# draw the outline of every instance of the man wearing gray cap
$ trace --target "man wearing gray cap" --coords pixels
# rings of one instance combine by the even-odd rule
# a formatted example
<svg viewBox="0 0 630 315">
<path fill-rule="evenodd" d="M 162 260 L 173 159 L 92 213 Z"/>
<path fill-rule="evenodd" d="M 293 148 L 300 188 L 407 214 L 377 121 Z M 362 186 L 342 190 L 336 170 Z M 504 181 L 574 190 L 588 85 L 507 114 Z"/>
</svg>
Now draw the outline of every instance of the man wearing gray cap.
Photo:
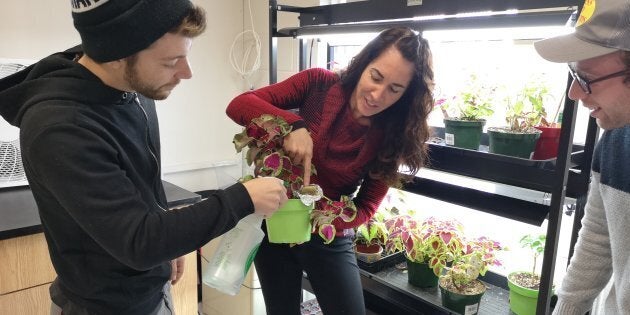
<svg viewBox="0 0 630 315">
<path fill-rule="evenodd" d="M 74 24 L 82 39 L 82 46 L 52 55 L 13 75 L 0 80 L 0 115 L 19 128 L 23 162 L 31 190 L 37 203 L 52 262 L 58 276 L 50 287 L 52 303 L 51 314 L 77 315 L 98 314 L 160 315 L 173 314 L 169 286 L 181 277 L 183 265 L 181 257 L 234 227 L 237 221 L 254 212 L 263 215 L 272 214 L 286 199 L 286 192 L 280 180 L 273 178 L 259 178 L 218 191 L 195 205 L 167 212 L 167 203 L 160 176 L 161 172 L 159 132 L 154 100 L 165 99 L 180 81 L 193 77 L 187 58 L 194 37 L 200 35 L 206 27 L 205 11 L 186 0 L 72 0 L 71 5 Z"/>
<path fill-rule="evenodd" d="M 534 47 L 542 57 L 550 61 L 568 63 L 570 72 L 574 79 L 568 95 L 572 100 L 580 100 L 604 131 L 596 147 L 593 158 L 591 183 L 579 237 L 566 275 L 558 291 L 558 301 L 553 314 L 583 314 L 591 309 L 594 300 L 610 280 L 610 287 L 599 297 L 603 314 L 630 314 L 630 217 L 630 20 L 630 0 L 587 0 L 581 11 L 573 33 L 536 42 Z"/>
</svg>

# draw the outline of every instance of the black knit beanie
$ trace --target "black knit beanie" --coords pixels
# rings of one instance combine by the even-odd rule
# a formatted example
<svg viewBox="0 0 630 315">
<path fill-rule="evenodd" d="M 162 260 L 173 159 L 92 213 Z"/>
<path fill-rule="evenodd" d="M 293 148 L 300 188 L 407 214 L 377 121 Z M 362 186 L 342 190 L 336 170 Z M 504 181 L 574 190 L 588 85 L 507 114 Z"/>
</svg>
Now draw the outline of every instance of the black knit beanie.
<svg viewBox="0 0 630 315">
<path fill-rule="evenodd" d="M 130 56 L 146 48 L 180 23 L 192 7 L 192 3 L 188 0 L 71 0 L 74 25 L 80 35 L 84 52 L 93 59 L 99 62 L 109 62 Z"/>
</svg>

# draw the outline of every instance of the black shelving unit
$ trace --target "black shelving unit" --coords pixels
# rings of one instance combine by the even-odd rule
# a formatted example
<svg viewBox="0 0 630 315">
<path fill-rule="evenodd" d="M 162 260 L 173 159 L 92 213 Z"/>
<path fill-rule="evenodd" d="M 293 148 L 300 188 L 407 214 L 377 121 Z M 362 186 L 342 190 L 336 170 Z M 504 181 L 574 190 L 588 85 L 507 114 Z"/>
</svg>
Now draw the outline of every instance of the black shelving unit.
<svg viewBox="0 0 630 315">
<path fill-rule="evenodd" d="M 410 192 L 530 224 L 539 225 L 548 219 L 546 247 L 544 254 L 537 310 L 537 314 L 549 314 L 559 235 L 565 196 L 578 199 L 570 250 L 571 255 L 576 239 L 588 187 L 591 159 L 598 132 L 594 119 L 590 118 L 585 144 L 580 146 L 573 146 L 574 129 L 578 104 L 566 98 L 563 110 L 563 121 L 557 159 L 537 161 L 451 147 L 440 144 L 429 144 L 430 163 L 429 168 L 445 172 L 517 187 L 548 193 L 551 197 L 549 205 L 527 201 L 511 196 L 500 195 L 418 176 L 402 189 Z M 470 28 L 513 27 L 548 25 L 562 25 L 578 12 L 581 4 L 579 0 L 483 0 L 477 1 L 457 0 L 453 1 L 435 0 L 374 0 L 309 7 L 297 7 L 278 4 L 276 0 L 269 0 L 269 15 L 270 83 L 277 82 L 277 37 L 293 37 L 299 41 L 300 53 L 300 70 L 306 67 L 306 48 L 301 35 L 308 35 L 378 31 L 395 26 L 408 26 L 420 31 Z M 431 310 L 444 310 L 431 294 L 419 293 L 415 294 L 399 285 L 390 283 L 384 286 L 385 278 L 391 275 L 392 270 L 364 274 L 364 290 L 368 293 L 386 300 L 396 295 L 402 300 L 401 310 L 410 305 Z M 299 27 L 278 29 L 277 24 L 280 11 L 298 15 Z M 484 16 L 454 17 L 460 13 L 487 11 L 504 11 L 517 9 L 518 13 Z M 446 15 L 444 19 L 419 19 L 415 17 Z M 567 74 L 567 93 L 572 80 Z M 498 282 L 506 282 L 504 277 Z"/>
</svg>

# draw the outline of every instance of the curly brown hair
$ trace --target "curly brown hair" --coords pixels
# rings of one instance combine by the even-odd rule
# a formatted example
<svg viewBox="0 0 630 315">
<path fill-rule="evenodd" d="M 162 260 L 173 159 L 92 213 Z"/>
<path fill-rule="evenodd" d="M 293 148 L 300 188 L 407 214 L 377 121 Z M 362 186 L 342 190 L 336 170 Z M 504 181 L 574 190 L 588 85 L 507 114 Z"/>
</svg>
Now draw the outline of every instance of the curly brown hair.
<svg viewBox="0 0 630 315">
<path fill-rule="evenodd" d="M 433 107 L 433 97 L 432 93 L 434 78 L 431 53 L 428 42 L 418 33 L 407 27 L 398 27 L 385 30 L 367 44 L 351 61 L 348 66 L 341 74 L 341 85 L 345 93 L 351 94 L 357 85 L 362 73 L 370 63 L 390 47 L 394 47 L 401 53 L 404 58 L 414 64 L 415 70 L 412 78 L 403 96 L 389 108 L 376 115 L 373 123 L 384 130 L 384 138 L 375 160 L 370 166 L 369 173 L 372 178 L 383 180 L 391 186 L 398 187 L 405 181 L 410 179 L 426 163 L 428 156 L 426 142 L 430 135 L 427 119 Z M 407 167 L 406 174 L 399 173 L 399 168 L 402 164 Z"/>
</svg>

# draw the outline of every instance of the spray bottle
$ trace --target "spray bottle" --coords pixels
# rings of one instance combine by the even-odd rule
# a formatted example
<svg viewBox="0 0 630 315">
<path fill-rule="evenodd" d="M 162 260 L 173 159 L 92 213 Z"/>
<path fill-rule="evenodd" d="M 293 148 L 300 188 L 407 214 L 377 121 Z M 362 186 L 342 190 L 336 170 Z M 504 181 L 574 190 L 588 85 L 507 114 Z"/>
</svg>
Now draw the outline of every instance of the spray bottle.
<svg viewBox="0 0 630 315">
<path fill-rule="evenodd" d="M 263 216 L 256 214 L 251 214 L 241 219 L 234 228 L 225 233 L 222 238 L 219 245 L 202 275 L 202 282 L 207 285 L 229 295 L 236 295 L 239 291 L 242 283 L 253 261 L 264 235 L 261 227 Z"/>
</svg>

